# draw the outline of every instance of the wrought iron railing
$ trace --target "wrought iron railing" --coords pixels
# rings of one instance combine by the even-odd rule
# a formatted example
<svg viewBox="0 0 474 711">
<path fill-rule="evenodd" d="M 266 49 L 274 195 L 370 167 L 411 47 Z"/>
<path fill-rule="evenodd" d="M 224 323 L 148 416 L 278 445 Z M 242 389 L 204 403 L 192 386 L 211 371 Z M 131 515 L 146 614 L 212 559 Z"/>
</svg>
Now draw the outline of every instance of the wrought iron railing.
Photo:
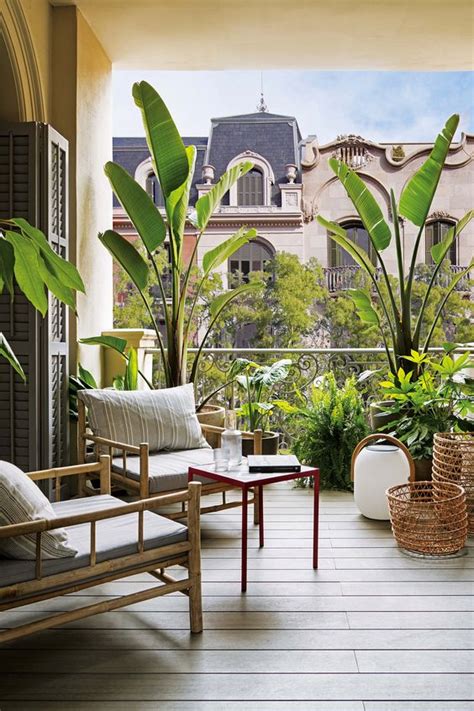
<svg viewBox="0 0 474 711">
<path fill-rule="evenodd" d="M 268 364 L 287 357 L 292 361 L 289 376 L 282 382 L 276 385 L 271 394 L 271 399 L 282 399 L 296 402 L 301 395 L 305 399 L 309 394 L 311 386 L 317 377 L 329 372 L 333 373 L 338 383 L 342 384 L 351 375 L 360 376 L 368 371 L 376 371 L 371 377 L 361 380 L 360 391 L 367 402 L 381 397 L 379 384 L 387 370 L 386 354 L 383 348 L 205 348 L 203 352 L 196 380 L 196 393 L 198 403 L 207 398 L 209 394 L 228 381 L 228 372 L 235 358 L 246 358 L 259 364 Z M 241 404 L 239 389 L 232 384 L 221 389 L 211 400 L 233 410 Z M 287 446 L 291 441 L 291 428 L 289 420 L 282 411 L 275 409 L 270 422 L 271 428 L 282 433 L 282 444 Z M 146 354 L 153 354 L 154 362 L 154 382 L 158 384 L 162 382 L 159 349 L 147 349 Z M 189 349 L 190 366 L 197 349 Z M 429 351 L 442 353 L 444 349 L 434 348 Z M 474 348 L 462 348 L 474 353 Z"/>
<path fill-rule="evenodd" d="M 359 266 L 355 265 L 344 265 L 346 266 L 330 267 L 324 269 L 327 287 L 330 293 L 335 293 L 359 286 L 358 282 L 361 271 Z M 448 287 L 453 275 L 458 274 L 463 271 L 466 267 L 459 265 L 450 265 L 449 269 L 451 273 L 440 272 L 436 279 L 436 284 L 445 288 Z M 470 287 L 471 274 L 469 273 L 461 278 L 455 288 L 456 291 L 468 291 Z M 377 267 L 376 276 L 379 277 L 381 269 Z"/>
</svg>

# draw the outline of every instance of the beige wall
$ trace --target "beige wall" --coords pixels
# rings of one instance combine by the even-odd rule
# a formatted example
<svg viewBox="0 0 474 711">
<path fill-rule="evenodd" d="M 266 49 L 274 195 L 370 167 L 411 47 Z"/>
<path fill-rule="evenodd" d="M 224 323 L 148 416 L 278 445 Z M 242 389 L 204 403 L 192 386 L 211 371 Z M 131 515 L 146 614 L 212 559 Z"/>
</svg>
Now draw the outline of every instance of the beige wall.
<svg viewBox="0 0 474 711">
<path fill-rule="evenodd" d="M 69 178 L 70 259 L 77 264 L 86 286 L 87 296 L 78 295 L 78 321 L 71 315 L 71 370 L 75 368 L 77 338 L 95 335 L 112 327 L 112 261 L 96 237 L 98 233 L 112 226 L 112 202 L 110 189 L 103 173 L 103 164 L 112 157 L 112 95 L 111 95 L 111 64 L 101 45 L 80 12 L 76 7 L 52 7 L 48 0 L 0 0 L 1 27 L 6 35 L 6 52 L 13 55 L 13 72 L 23 109 L 20 113 L 20 119 L 50 122 L 69 141 Z M 84 348 L 79 357 L 98 377 L 101 375 L 99 348 Z M 0 106 L 0 118 L 6 119 L 14 117 L 12 91 L 3 93 L 4 104 Z M 9 96 L 8 105 L 5 104 L 5 93 Z M 6 57 L 5 51 L 0 52 L 0 57 Z"/>
</svg>

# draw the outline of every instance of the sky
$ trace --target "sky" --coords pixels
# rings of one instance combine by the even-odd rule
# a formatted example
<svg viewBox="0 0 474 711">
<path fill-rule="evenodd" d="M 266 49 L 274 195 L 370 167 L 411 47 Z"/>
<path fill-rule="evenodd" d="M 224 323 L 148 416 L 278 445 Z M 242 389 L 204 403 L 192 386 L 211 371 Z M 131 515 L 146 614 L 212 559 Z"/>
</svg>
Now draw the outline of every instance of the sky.
<svg viewBox="0 0 474 711">
<path fill-rule="evenodd" d="M 303 138 L 314 133 L 321 144 L 334 140 L 337 135 L 353 133 L 374 141 L 387 142 L 432 142 L 452 113 L 460 113 L 461 118 L 458 136 L 461 131 L 474 133 L 474 72 L 360 72 L 272 71 L 228 71 L 199 72 L 145 71 L 114 71 L 113 84 L 114 118 L 114 136 L 143 136 L 140 113 L 131 99 L 131 88 L 134 81 L 145 80 L 154 86 L 162 96 L 183 136 L 208 136 L 211 117 L 255 112 L 260 96 L 261 79 L 266 103 L 270 112 L 296 116 Z"/>
</svg>

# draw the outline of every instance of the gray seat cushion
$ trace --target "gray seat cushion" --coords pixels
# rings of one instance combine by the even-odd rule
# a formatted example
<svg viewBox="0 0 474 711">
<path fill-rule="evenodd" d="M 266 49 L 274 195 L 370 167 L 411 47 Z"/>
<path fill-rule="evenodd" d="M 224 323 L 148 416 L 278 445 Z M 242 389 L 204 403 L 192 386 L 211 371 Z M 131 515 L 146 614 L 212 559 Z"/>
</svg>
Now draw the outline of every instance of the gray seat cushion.
<svg viewBox="0 0 474 711">
<path fill-rule="evenodd" d="M 188 483 L 188 470 L 190 466 L 198 466 L 213 463 L 213 450 L 205 448 L 187 450 L 158 452 L 149 456 L 149 493 L 152 494 L 186 488 Z M 140 470 L 140 461 L 138 456 L 127 456 L 126 476 L 138 481 Z M 124 474 L 122 457 L 113 458 L 112 470 L 120 474 Z M 210 479 L 200 478 L 201 483 L 214 483 Z"/>
<path fill-rule="evenodd" d="M 107 520 L 96 522 L 96 559 L 97 563 L 107 560 L 137 553 L 138 531 L 138 513 L 133 513 Z M 90 523 L 67 527 L 70 544 L 79 552 L 74 557 L 42 561 L 43 577 L 83 567 L 89 565 L 90 541 Z M 144 546 L 146 550 L 187 540 L 187 528 L 181 524 L 147 511 L 144 515 Z M 52 504 L 56 516 L 65 516 L 101 510 L 123 504 L 123 501 L 109 495 L 102 495 L 70 500 Z M 0 587 L 35 579 L 35 561 L 0 558 Z"/>
</svg>

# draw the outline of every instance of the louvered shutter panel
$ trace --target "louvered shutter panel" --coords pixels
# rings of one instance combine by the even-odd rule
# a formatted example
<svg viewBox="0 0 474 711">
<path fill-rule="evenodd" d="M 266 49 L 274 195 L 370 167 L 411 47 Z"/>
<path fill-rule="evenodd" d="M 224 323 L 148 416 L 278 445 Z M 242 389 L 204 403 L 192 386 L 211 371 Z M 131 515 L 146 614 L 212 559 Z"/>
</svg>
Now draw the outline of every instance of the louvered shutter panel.
<svg viewBox="0 0 474 711">
<path fill-rule="evenodd" d="M 67 348 L 67 317 L 63 306 L 50 296 L 49 310 L 46 318 L 42 319 L 19 291 L 12 304 L 7 293 L 0 295 L 0 330 L 5 334 L 28 376 L 26 386 L 4 360 L 0 358 L 0 458 L 13 462 L 23 469 L 30 470 L 55 466 L 66 462 L 68 457 Z M 0 124 L 0 217 L 23 217 L 44 231 L 55 250 L 63 256 L 67 256 L 67 142 L 49 126 L 36 123 Z"/>
</svg>

